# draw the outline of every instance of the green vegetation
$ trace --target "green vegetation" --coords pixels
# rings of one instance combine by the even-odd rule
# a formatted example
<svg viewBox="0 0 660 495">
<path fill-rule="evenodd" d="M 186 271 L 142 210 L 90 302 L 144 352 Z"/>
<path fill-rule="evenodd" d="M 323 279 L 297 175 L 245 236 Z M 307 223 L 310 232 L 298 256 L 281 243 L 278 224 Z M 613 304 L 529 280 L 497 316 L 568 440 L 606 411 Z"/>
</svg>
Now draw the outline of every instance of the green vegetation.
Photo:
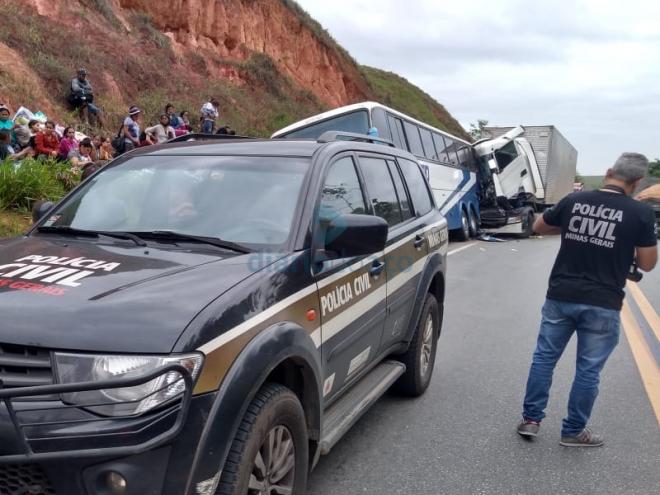
<svg viewBox="0 0 660 495">
<path fill-rule="evenodd" d="M 14 236 L 26 231 L 31 223 L 31 214 L 26 211 L 0 211 L 0 238 Z"/>
<path fill-rule="evenodd" d="M 660 159 L 656 158 L 655 160 L 650 162 L 649 167 L 649 174 L 651 177 L 660 178 Z"/>
<path fill-rule="evenodd" d="M 369 83 L 378 101 L 384 104 L 440 129 L 465 139 L 471 140 L 470 136 L 452 116 L 448 113 L 446 109 L 430 96 L 404 78 L 393 73 L 365 66 L 361 66 L 361 71 Z"/>
<path fill-rule="evenodd" d="M 79 183 L 80 173 L 73 171 L 68 163 L 59 163 L 51 160 L 45 161 L 30 159 L 25 159 L 18 163 L 8 160 L 0 163 L 0 210 L 30 210 L 34 202 L 41 200 L 57 200 Z"/>
<path fill-rule="evenodd" d="M 470 128 L 469 133 L 473 141 L 477 141 L 485 136 L 485 129 L 488 125 L 489 121 L 482 119 L 478 119 L 477 124 L 470 123 Z"/>
<path fill-rule="evenodd" d="M 110 6 L 109 0 L 82 0 L 82 3 L 87 5 L 91 8 L 97 10 L 113 27 L 117 29 L 121 28 L 121 24 L 119 20 L 115 15 L 111 5 Z"/>
</svg>

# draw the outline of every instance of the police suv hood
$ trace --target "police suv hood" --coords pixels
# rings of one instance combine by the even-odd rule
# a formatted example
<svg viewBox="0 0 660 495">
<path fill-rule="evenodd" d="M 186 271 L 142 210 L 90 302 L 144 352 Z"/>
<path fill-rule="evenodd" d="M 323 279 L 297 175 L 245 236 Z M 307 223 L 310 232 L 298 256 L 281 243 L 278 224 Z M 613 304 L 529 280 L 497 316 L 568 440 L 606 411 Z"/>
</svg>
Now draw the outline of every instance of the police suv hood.
<svg viewBox="0 0 660 495">
<path fill-rule="evenodd" d="M 158 353 L 170 352 L 182 332 L 199 311 L 224 292 L 256 271 L 251 255 L 239 255 L 210 246 L 185 244 L 186 248 L 150 242 L 148 247 L 133 246 L 130 241 L 104 242 L 39 235 L 0 242 L 0 342 L 64 349 L 107 352 Z"/>
</svg>

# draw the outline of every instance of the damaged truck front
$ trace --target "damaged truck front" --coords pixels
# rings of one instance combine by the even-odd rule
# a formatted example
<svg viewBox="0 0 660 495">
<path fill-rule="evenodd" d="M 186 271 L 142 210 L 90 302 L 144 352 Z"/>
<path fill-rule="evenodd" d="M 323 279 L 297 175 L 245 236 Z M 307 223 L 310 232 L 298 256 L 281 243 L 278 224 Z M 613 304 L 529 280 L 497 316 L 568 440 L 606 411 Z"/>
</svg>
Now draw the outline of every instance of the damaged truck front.
<svg viewBox="0 0 660 495">
<path fill-rule="evenodd" d="M 514 128 L 508 127 L 488 127 L 484 130 L 491 136 L 474 143 L 474 149 L 479 159 L 480 202 L 481 229 L 493 233 L 518 234 L 524 237 L 531 235 L 534 215 L 557 202 L 572 191 L 577 161 L 577 151 L 554 126 L 519 126 Z"/>
</svg>

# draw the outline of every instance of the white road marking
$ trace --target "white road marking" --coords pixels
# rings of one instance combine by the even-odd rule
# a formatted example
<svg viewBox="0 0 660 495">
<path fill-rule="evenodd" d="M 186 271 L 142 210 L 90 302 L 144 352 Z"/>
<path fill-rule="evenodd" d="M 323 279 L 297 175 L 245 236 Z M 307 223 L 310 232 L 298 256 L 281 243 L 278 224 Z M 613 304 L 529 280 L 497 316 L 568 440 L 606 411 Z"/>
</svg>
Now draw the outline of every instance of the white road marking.
<svg viewBox="0 0 660 495">
<path fill-rule="evenodd" d="M 450 251 L 447 254 L 447 256 L 452 256 L 450 255 L 455 254 L 476 245 L 478 243 L 476 242 L 472 242 L 472 243 L 465 245 Z"/>
</svg>

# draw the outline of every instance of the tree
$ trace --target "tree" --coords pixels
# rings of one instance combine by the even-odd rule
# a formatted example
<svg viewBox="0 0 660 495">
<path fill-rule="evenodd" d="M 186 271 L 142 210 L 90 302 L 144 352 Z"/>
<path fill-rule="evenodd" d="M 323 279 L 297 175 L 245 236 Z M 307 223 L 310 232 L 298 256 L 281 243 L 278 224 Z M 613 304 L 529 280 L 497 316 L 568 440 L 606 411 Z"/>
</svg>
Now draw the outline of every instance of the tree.
<svg viewBox="0 0 660 495">
<path fill-rule="evenodd" d="M 486 127 L 490 121 L 482 119 L 478 119 L 477 124 L 470 123 L 470 128 L 469 133 L 474 141 L 481 139 L 486 136 L 485 126 Z"/>
<path fill-rule="evenodd" d="M 660 159 L 656 158 L 655 160 L 650 162 L 649 165 L 649 176 L 653 177 L 660 178 Z"/>
</svg>

